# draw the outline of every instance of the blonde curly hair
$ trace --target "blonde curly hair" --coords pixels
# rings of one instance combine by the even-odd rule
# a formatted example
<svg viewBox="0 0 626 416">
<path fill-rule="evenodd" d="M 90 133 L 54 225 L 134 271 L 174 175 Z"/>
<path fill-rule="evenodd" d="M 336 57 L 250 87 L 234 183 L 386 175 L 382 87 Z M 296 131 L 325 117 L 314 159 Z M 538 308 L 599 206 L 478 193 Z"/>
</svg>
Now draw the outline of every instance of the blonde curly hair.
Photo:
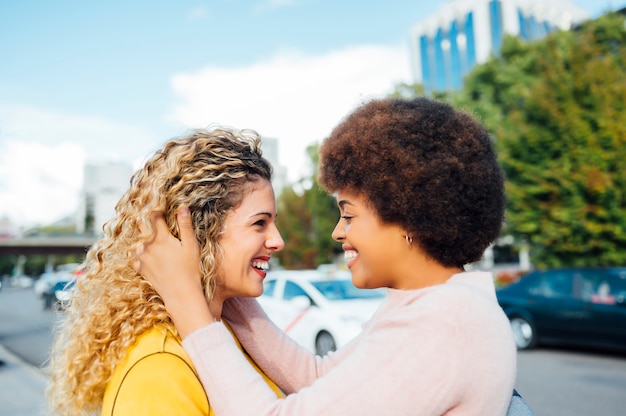
<svg viewBox="0 0 626 416">
<path fill-rule="evenodd" d="M 172 234 L 178 236 L 176 217 L 177 210 L 184 205 L 190 207 L 196 236 L 201 249 L 200 265 L 207 302 L 211 300 L 221 253 L 218 239 L 222 231 L 226 213 L 241 203 L 248 182 L 262 179 L 271 180 L 272 169 L 270 163 L 262 157 L 260 138 L 253 130 L 238 130 L 221 126 L 213 126 L 206 129 L 193 130 L 186 136 L 170 140 L 145 163 L 144 167 L 134 174 L 130 182 L 130 188 L 116 205 L 116 217 L 104 225 L 104 237 L 90 248 L 85 261 L 86 273 L 76 284 L 71 304 L 65 311 L 65 317 L 55 328 L 55 337 L 48 367 L 49 381 L 47 392 L 50 410 L 59 415 L 90 415 L 98 412 L 101 406 L 105 388 L 117 363 L 121 360 L 138 335 L 158 324 L 164 325 L 175 333 L 175 329 L 161 299 L 152 286 L 133 269 L 132 262 L 137 249 L 142 243 L 152 237 L 151 215 L 156 212 L 162 212 Z"/>
</svg>

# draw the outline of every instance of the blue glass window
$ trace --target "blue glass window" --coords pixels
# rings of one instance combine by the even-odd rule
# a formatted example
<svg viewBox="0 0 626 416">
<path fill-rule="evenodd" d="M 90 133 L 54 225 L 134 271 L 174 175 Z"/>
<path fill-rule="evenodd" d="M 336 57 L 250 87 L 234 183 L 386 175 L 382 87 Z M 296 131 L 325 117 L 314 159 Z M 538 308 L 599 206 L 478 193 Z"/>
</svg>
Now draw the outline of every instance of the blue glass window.
<svg viewBox="0 0 626 416">
<path fill-rule="evenodd" d="M 420 38 L 420 53 L 421 61 L 422 83 L 425 87 L 427 92 L 431 91 L 433 82 L 432 77 L 431 66 L 432 64 L 429 51 L 430 49 L 430 43 L 431 43 L 426 35 L 422 35 Z"/>
<path fill-rule="evenodd" d="M 494 0 L 489 3 L 490 28 L 491 34 L 492 46 L 492 50 L 494 54 L 498 55 L 500 51 L 502 45 L 503 37 L 503 26 L 501 6 L 501 2 L 497 0 Z"/>
<path fill-rule="evenodd" d="M 476 61 L 476 56 L 475 41 L 473 19 L 473 13 L 471 12 L 466 15 L 466 19 L 464 29 L 465 34 L 466 38 L 467 62 L 467 68 L 470 69 L 475 65 Z"/>
<path fill-rule="evenodd" d="M 521 10 L 519 9 L 517 10 L 519 25 L 519 37 L 523 40 L 525 41 L 529 39 L 528 29 L 526 24 L 526 20 Z"/>
<path fill-rule="evenodd" d="M 435 73 L 435 90 L 446 90 L 445 64 L 445 60 L 443 47 L 443 43 L 445 36 L 442 29 L 439 28 L 434 39 L 435 65 L 436 72 Z"/>
</svg>

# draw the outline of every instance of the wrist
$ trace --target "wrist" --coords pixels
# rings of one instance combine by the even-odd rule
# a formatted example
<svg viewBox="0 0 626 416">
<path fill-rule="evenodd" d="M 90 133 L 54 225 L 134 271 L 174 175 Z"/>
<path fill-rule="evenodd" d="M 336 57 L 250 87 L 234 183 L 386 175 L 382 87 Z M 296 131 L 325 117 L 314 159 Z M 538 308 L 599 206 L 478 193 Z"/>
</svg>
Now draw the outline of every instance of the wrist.
<svg viewBox="0 0 626 416">
<path fill-rule="evenodd" d="M 179 334 L 182 340 L 190 334 L 201 328 L 218 321 L 220 317 L 216 317 L 212 315 L 205 298 L 201 292 L 197 292 L 190 295 L 185 299 L 170 302 L 165 305 L 167 310 L 170 315 Z"/>
</svg>

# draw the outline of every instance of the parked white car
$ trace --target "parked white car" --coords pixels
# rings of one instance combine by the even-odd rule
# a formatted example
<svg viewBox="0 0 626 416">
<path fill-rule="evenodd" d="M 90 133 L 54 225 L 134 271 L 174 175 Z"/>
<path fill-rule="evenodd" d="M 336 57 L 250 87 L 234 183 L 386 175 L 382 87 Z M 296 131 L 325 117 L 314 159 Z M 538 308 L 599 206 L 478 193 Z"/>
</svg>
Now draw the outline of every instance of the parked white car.
<svg viewBox="0 0 626 416">
<path fill-rule="evenodd" d="M 352 283 L 350 273 L 346 271 L 300 270 L 278 270 L 269 272 L 264 282 L 264 294 L 257 299 L 272 321 L 292 338 L 315 354 L 322 355 L 341 347 L 360 333 L 363 323 L 369 320 L 381 303 L 385 294 L 384 290 L 357 289 Z"/>
<path fill-rule="evenodd" d="M 37 297 L 43 298 L 44 294 L 51 289 L 58 280 L 59 280 L 56 272 L 44 272 L 34 284 L 34 291 Z"/>
<path fill-rule="evenodd" d="M 67 303 L 70 299 L 66 299 L 72 294 L 66 289 L 70 289 L 74 285 L 68 285 L 84 272 L 80 265 L 75 263 L 58 265 L 56 271 L 43 273 L 34 285 L 34 290 L 37 296 L 44 300 L 44 309 L 49 309 L 55 306 L 59 302 Z"/>
</svg>

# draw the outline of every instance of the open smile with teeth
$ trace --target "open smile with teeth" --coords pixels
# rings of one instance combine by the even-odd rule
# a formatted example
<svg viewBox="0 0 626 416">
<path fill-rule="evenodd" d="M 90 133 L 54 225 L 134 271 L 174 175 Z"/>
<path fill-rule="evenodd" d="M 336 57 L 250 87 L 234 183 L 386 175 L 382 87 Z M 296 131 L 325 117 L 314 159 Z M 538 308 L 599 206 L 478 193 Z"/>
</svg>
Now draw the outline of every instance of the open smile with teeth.
<svg viewBox="0 0 626 416">
<path fill-rule="evenodd" d="M 358 256 L 358 252 L 355 250 L 347 250 L 344 252 L 344 256 L 345 260 L 349 261 L 356 258 Z"/>
<path fill-rule="evenodd" d="M 255 268 L 263 271 L 267 271 L 269 268 L 269 263 L 268 261 L 258 260 L 253 260 L 251 263 L 251 265 Z"/>
</svg>

